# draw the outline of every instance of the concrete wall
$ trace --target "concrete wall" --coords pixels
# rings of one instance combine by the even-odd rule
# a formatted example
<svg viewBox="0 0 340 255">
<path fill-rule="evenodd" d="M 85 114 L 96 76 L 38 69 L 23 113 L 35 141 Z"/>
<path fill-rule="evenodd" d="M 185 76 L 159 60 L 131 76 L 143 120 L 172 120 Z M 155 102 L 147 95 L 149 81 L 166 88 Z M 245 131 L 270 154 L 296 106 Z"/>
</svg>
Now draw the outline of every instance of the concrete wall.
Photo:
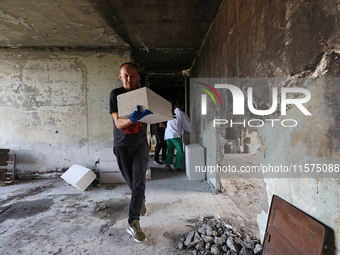
<svg viewBox="0 0 340 255">
<path fill-rule="evenodd" d="M 192 67 L 191 77 L 212 78 L 234 77 L 249 78 L 276 77 L 285 79 L 286 85 L 297 77 L 323 77 L 332 78 L 340 76 L 339 38 L 340 34 L 340 6 L 336 0 L 308 1 L 276 1 L 224 0 L 208 33 L 197 58 Z M 291 163 L 295 164 L 326 163 L 339 163 L 340 156 L 339 147 L 339 113 L 340 87 L 331 81 L 324 84 L 305 85 L 294 83 L 293 86 L 303 87 L 312 92 L 312 98 L 306 107 L 313 113 L 309 119 L 295 108 L 289 108 L 286 118 L 298 119 L 299 127 L 292 129 L 279 127 L 273 128 L 258 128 L 259 136 L 262 145 L 258 153 L 258 162 L 264 164 Z M 258 218 L 262 239 L 264 233 L 272 195 L 276 194 L 329 227 L 331 231 L 327 241 L 327 254 L 340 254 L 338 247 L 340 239 L 340 202 L 339 197 L 340 183 L 338 178 L 284 178 L 278 179 L 263 179 L 263 188 Z M 223 142 L 221 138 L 225 138 L 225 128 L 212 128 L 212 118 L 235 118 L 228 109 L 231 102 L 230 93 L 219 91 L 225 106 L 215 106 L 213 102 L 208 102 L 208 113 L 203 118 L 195 109 L 200 109 L 200 99 L 198 91 L 192 91 L 192 121 L 197 125 L 201 125 L 198 140 L 209 150 L 216 151 L 214 155 L 207 155 L 207 162 L 221 163 L 223 158 Z M 256 106 L 271 107 L 270 86 L 259 86 L 254 89 L 258 96 L 254 100 Z M 215 184 L 218 190 L 221 176 L 217 174 Z M 326 39 L 327 43 L 322 42 L 319 33 Z M 248 118 L 252 116 L 248 113 L 241 118 Z M 215 135 L 216 139 L 205 139 Z M 273 115 L 278 116 L 279 111 Z"/>
<path fill-rule="evenodd" d="M 131 59 L 129 50 L 100 51 L 90 50 L 40 50 L 26 49 L 24 50 L 0 50 L 0 106 L 1 118 L 0 127 L 1 147 L 10 149 L 17 154 L 17 169 L 19 174 L 26 174 L 37 172 L 57 171 L 68 168 L 75 163 L 94 169 L 95 163 L 99 158 L 99 152 L 102 148 L 111 147 L 113 142 L 112 131 L 112 118 L 109 113 L 109 94 L 112 89 L 122 85 L 118 76 L 120 64 Z"/>
</svg>

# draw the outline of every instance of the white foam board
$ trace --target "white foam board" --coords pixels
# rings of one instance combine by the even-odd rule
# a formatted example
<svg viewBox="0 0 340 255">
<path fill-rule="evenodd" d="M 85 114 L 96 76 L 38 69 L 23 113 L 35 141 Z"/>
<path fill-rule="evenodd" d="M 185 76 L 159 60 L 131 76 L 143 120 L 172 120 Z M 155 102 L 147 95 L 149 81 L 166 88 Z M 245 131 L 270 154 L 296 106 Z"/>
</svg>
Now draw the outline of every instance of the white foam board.
<svg viewBox="0 0 340 255">
<path fill-rule="evenodd" d="M 60 177 L 63 179 L 68 183 L 80 190 L 85 191 L 88 186 L 95 180 L 96 176 L 94 172 L 92 170 L 82 166 L 75 164 L 74 164 Z"/>
<path fill-rule="evenodd" d="M 118 104 L 118 115 L 122 118 L 126 118 L 130 116 L 130 114 L 136 111 L 136 106 L 140 104 L 140 110 L 142 111 L 146 109 L 150 110 L 153 114 L 148 115 L 141 119 L 140 122 L 151 124 L 165 121 L 173 119 L 172 107 L 171 103 L 160 96 L 148 88 L 144 87 L 117 96 Z"/>
<path fill-rule="evenodd" d="M 189 180 L 205 180 L 206 178 L 206 173 L 201 171 L 196 171 L 196 166 L 200 166 L 200 169 L 205 166 L 205 162 L 204 147 L 198 144 L 193 144 L 189 145 L 185 145 L 185 153 L 186 171 L 186 175 L 187 175 Z"/>
</svg>

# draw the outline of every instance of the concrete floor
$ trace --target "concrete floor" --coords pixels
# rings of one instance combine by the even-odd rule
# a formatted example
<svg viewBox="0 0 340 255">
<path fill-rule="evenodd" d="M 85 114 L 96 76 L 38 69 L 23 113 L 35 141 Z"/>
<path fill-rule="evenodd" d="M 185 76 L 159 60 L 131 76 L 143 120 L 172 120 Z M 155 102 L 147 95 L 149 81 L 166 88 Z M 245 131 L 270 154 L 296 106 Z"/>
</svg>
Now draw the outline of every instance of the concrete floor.
<svg viewBox="0 0 340 255">
<path fill-rule="evenodd" d="M 163 166 L 157 168 L 152 162 L 152 180 L 147 182 L 146 194 L 148 214 L 141 218 L 141 226 L 149 239 L 143 243 L 135 243 L 126 230 L 130 191 L 126 184 L 114 185 L 106 184 L 99 187 L 90 187 L 87 191 L 82 192 L 71 186 L 61 179 L 51 179 L 24 181 L 17 181 L 16 185 L 0 187 L 0 254 L 110 254 L 186 254 L 176 249 L 177 242 L 181 236 L 193 229 L 193 225 L 199 216 L 211 216 L 217 214 L 238 229 L 243 229 L 250 234 L 259 237 L 256 220 L 260 188 L 260 179 L 249 179 L 250 184 L 247 189 L 234 191 L 230 193 L 213 194 L 207 181 L 189 181 L 184 172 L 175 173 L 165 170 Z M 241 202 L 237 202 L 237 193 L 243 193 Z M 234 183 L 242 182 L 244 187 L 244 180 L 240 181 L 236 179 Z M 247 202 L 244 197 L 249 197 Z"/>
</svg>

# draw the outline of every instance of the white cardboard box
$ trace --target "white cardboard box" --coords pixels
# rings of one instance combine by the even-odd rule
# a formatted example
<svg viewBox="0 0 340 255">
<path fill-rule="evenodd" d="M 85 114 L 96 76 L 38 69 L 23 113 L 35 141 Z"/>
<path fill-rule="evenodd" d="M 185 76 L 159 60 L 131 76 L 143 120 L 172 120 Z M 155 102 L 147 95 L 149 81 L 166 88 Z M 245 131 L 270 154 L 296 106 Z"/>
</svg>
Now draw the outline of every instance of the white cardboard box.
<svg viewBox="0 0 340 255">
<path fill-rule="evenodd" d="M 203 170 L 205 165 L 205 162 L 204 147 L 198 144 L 192 144 L 190 145 L 186 145 L 185 147 L 185 151 L 186 171 L 186 175 L 188 176 L 189 180 L 205 180 L 206 178 L 206 173 L 202 171 L 198 171 L 198 169 Z M 198 166 L 200 168 L 195 168 Z"/>
<path fill-rule="evenodd" d="M 75 164 L 74 164 L 60 177 L 70 184 L 80 190 L 85 191 L 86 188 L 95 180 L 96 176 L 94 172 L 92 170 L 82 166 Z"/>
<path fill-rule="evenodd" d="M 151 124 L 165 121 L 173 119 L 172 107 L 171 103 L 160 96 L 148 88 L 143 87 L 117 96 L 118 104 L 118 113 L 120 118 L 126 118 L 130 116 L 130 114 L 136 111 L 136 106 L 140 104 L 140 110 L 142 111 L 146 109 L 150 110 L 153 114 L 148 115 L 141 119 L 140 122 Z"/>
</svg>

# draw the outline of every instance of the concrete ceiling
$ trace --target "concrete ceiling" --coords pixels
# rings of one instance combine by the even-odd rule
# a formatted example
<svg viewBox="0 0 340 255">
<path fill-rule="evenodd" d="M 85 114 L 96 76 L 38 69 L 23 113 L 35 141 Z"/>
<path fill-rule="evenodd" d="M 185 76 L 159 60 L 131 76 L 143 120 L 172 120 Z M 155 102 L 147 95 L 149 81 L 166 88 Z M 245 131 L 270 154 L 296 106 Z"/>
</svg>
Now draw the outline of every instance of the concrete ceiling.
<svg viewBox="0 0 340 255">
<path fill-rule="evenodd" d="M 137 0 L 133 1 L 129 0 L 1 0 L 0 5 L 0 47 L 84 47 L 88 48 L 107 47 L 117 48 L 132 47 L 134 60 L 138 61 L 147 73 L 177 73 L 190 67 L 212 22 L 215 17 L 222 0 L 189 0 L 185 1 L 155 0 L 145 1 Z"/>
</svg>

